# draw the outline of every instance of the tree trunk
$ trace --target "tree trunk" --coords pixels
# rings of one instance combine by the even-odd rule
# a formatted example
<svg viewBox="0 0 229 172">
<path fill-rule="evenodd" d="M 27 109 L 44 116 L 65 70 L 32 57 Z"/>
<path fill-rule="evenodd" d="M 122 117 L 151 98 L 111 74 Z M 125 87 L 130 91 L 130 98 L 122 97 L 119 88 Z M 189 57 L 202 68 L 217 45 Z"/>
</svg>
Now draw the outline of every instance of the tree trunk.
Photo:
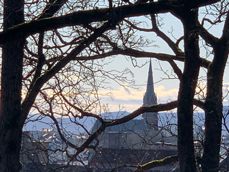
<svg viewBox="0 0 229 172">
<path fill-rule="evenodd" d="M 0 117 L 0 172 L 16 172 L 20 171 L 21 167 L 19 160 L 20 154 L 21 143 L 22 129 L 23 126 L 19 123 L 21 116 L 21 99 L 22 77 L 23 51 L 24 43 L 25 41 L 23 37 L 18 37 L 13 40 L 9 40 L 5 42 L 2 48 L 2 62 L 1 85 L 1 105 L 2 105 Z M 4 0 L 4 18 L 3 22 L 4 30 L 17 24 L 24 22 L 24 0 Z"/>
<path fill-rule="evenodd" d="M 222 115 L 223 107 L 222 91 L 223 81 L 223 77 L 224 71 L 228 56 L 228 40 L 226 41 L 220 40 L 214 48 L 215 54 L 214 59 L 208 70 L 207 81 L 207 95 L 205 105 L 206 106 L 205 111 L 205 136 L 204 149 L 202 165 L 202 172 L 219 172 L 219 156 L 221 141 L 222 125 L 222 121 L 223 113 Z"/>
<path fill-rule="evenodd" d="M 197 83 L 200 65 L 199 54 L 198 38 L 198 34 L 195 32 L 196 28 L 197 15 L 198 13 L 197 11 L 185 10 L 181 15 L 181 19 L 183 23 L 184 27 L 184 40 L 185 58 L 185 63 L 183 75 L 180 83 L 180 87 L 178 97 L 178 107 L 177 111 L 178 115 L 178 156 L 180 168 L 180 172 L 195 172 L 197 171 L 196 167 L 194 151 L 193 136 L 193 100 Z"/>
</svg>

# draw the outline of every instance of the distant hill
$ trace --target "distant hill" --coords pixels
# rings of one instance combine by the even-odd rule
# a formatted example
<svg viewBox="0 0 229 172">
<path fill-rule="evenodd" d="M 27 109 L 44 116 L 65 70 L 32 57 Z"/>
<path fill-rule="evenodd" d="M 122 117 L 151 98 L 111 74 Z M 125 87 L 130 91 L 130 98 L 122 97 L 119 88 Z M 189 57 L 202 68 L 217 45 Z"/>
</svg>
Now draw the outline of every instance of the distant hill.
<svg viewBox="0 0 229 172">
<path fill-rule="evenodd" d="M 96 119 L 91 117 L 77 118 L 70 118 L 64 117 L 62 118 L 57 118 L 57 120 L 62 129 L 65 129 L 66 131 L 77 132 L 84 132 L 84 130 L 78 125 L 82 125 L 89 131 L 90 131 L 94 124 L 96 120 Z M 26 131 L 34 131 L 38 130 L 39 131 L 45 129 L 49 129 L 55 127 L 53 120 L 49 117 L 40 115 L 41 114 L 33 114 L 35 115 L 30 115 L 30 116 L 27 120 L 25 125 L 23 129 Z M 120 118 L 130 113 L 126 111 L 119 111 L 117 112 L 110 112 L 101 114 L 104 119 L 115 119 Z M 137 117 L 140 118 L 142 117 Z"/>
<path fill-rule="evenodd" d="M 75 133 L 81 133 L 85 131 L 79 126 L 80 125 L 83 125 L 86 129 L 90 130 L 90 129 L 93 125 L 95 121 L 95 119 L 89 117 L 80 119 L 78 117 L 76 120 L 72 118 L 68 118 L 64 117 L 65 118 L 57 118 L 57 120 L 59 124 L 61 129 Z M 40 131 L 44 129 L 47 129 L 56 128 L 56 127 L 52 119 L 46 116 L 47 117 L 41 117 L 41 115 L 37 114 L 35 115 L 34 115 L 27 120 L 25 125 L 24 126 L 23 130 L 26 131 Z"/>
<path fill-rule="evenodd" d="M 86 132 L 78 125 L 82 125 L 89 131 L 90 131 L 94 124 L 96 120 L 95 118 L 87 117 L 81 118 L 83 119 L 75 118 L 77 119 L 64 117 L 62 118 L 57 118 L 57 120 L 61 126 L 62 129 L 75 133 L 79 133 Z M 49 129 L 55 127 L 54 123 L 51 118 L 50 118 L 46 116 L 45 117 L 38 114 L 34 114 L 36 115 L 30 115 L 30 116 L 25 125 L 23 129 L 26 131 L 34 131 L 38 130 L 39 131 L 43 129 Z M 176 124 L 177 120 L 176 113 L 172 112 L 161 112 L 163 113 L 159 113 L 159 125 L 162 126 L 168 124 Z M 104 119 L 115 119 L 123 117 L 129 114 L 129 112 L 125 111 L 119 111 L 117 112 L 109 112 L 101 114 Z M 194 115 L 194 123 L 201 127 L 202 126 L 204 126 L 204 113 L 202 112 L 196 112 Z M 229 108 L 229 106 L 225 106 L 224 109 L 224 114 L 228 114 Z M 138 117 L 134 119 L 138 120 L 142 119 L 142 116 L 138 116 Z M 229 116 L 226 120 L 226 124 L 227 122 L 229 125 Z"/>
</svg>

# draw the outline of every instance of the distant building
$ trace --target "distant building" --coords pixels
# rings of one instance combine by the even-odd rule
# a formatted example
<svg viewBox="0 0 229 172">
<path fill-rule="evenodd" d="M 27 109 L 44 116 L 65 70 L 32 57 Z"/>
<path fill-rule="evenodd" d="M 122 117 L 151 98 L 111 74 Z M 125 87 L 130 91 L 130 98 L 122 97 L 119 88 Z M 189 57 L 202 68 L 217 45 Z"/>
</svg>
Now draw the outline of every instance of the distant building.
<svg viewBox="0 0 229 172">
<path fill-rule="evenodd" d="M 48 164 L 49 159 L 48 152 L 48 147 L 49 143 L 45 141 L 37 142 L 34 139 L 31 135 L 31 133 L 27 131 L 28 132 L 23 132 L 22 138 L 22 142 L 21 157 L 20 157 L 22 164 L 27 164 L 31 163 L 36 164 L 40 164 L 44 165 Z"/>
<path fill-rule="evenodd" d="M 228 157 L 229 153 L 227 153 L 227 155 L 225 159 L 220 162 L 220 170 L 218 171 L 223 172 L 228 172 L 229 170 L 229 155 Z"/>
<path fill-rule="evenodd" d="M 170 155 L 175 155 L 177 152 L 176 142 L 177 138 L 169 133 L 169 132 L 158 126 L 158 114 L 153 112 L 147 112 L 142 115 L 143 119 L 135 119 L 123 124 L 111 127 L 106 128 L 105 132 L 101 134 L 98 139 L 98 145 L 96 150 L 91 150 L 89 154 L 89 165 L 95 172 L 100 171 L 108 171 L 112 169 L 116 169 L 116 171 L 131 171 L 131 166 L 141 164 L 147 162 L 151 160 L 160 159 Z M 148 74 L 148 78 L 146 91 L 143 100 L 143 106 L 149 106 L 157 104 L 157 98 L 154 89 L 152 67 L 151 62 L 150 62 Z M 171 171 L 177 164 L 170 164 L 165 166 L 156 168 L 151 171 L 164 172 Z M 92 129 L 92 133 L 96 131 L 101 124 L 99 120 L 97 120 L 94 125 Z"/>
<path fill-rule="evenodd" d="M 81 172 L 92 172 L 92 170 L 86 166 L 80 166 L 74 162 L 68 165 L 67 164 L 69 161 L 65 151 L 68 151 L 69 154 L 74 154 L 76 150 L 71 148 L 67 147 L 61 139 L 58 133 L 55 129 L 44 129 L 40 131 L 24 131 L 22 138 L 22 144 L 21 155 L 20 159 L 22 166 L 22 172 L 76 172 L 74 171 Z M 82 139 L 78 139 L 75 135 L 70 136 L 64 136 L 73 143 L 76 144 L 79 140 L 82 141 Z"/>
<path fill-rule="evenodd" d="M 143 106 L 149 106 L 156 105 L 157 103 L 157 98 L 155 93 L 154 90 L 153 75 L 151 61 L 150 62 L 148 74 L 148 77 L 146 91 L 143 100 Z M 152 131 L 157 131 L 158 129 L 158 114 L 154 112 L 146 112 L 141 116 L 144 118 L 144 122 L 148 125 L 147 127 Z M 150 129 L 154 128 L 154 130 L 152 130 Z"/>
</svg>

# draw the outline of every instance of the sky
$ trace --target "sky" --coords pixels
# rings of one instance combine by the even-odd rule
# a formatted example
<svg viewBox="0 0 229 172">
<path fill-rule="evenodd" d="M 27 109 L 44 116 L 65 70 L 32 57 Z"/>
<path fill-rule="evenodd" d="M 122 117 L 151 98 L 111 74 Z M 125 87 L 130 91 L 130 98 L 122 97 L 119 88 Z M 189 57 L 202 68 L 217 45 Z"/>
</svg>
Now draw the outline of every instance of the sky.
<svg viewBox="0 0 229 172">
<path fill-rule="evenodd" d="M 129 87 L 125 88 L 119 85 L 112 83 L 112 90 L 102 90 L 103 93 L 111 92 L 111 97 L 106 96 L 102 97 L 102 103 L 109 105 L 109 108 L 111 111 L 126 110 L 130 112 L 136 109 L 142 105 L 142 101 L 146 87 L 148 70 L 149 64 L 149 58 L 136 59 L 137 64 L 143 67 L 134 67 L 131 62 L 131 60 L 124 57 L 122 58 L 118 58 L 112 58 L 112 63 L 106 67 L 111 68 L 122 71 L 126 68 L 130 69 L 133 73 L 133 80 L 135 81 L 134 88 Z M 153 76 L 154 78 L 155 92 L 158 99 L 158 103 L 164 103 L 168 102 L 172 100 L 176 100 L 179 87 L 179 83 L 177 79 L 168 78 L 164 72 L 171 73 L 171 67 L 165 62 L 161 62 L 155 59 L 152 59 Z M 173 37 L 178 38 L 183 32 L 181 24 L 177 19 L 169 14 L 164 14 L 160 16 L 163 20 L 163 31 Z M 151 38 L 155 41 L 154 46 L 145 48 L 144 51 L 151 51 L 165 53 L 171 53 L 171 51 L 167 45 L 162 41 L 153 33 L 148 33 L 144 36 Z M 218 37 L 220 36 L 222 29 L 222 25 L 217 27 L 208 27 L 208 30 Z M 224 91 L 228 90 L 229 84 L 229 78 L 227 75 L 229 71 L 228 64 L 225 71 L 224 80 Z M 228 102 L 229 97 L 227 96 L 224 100 L 224 105 L 229 105 L 229 100 Z M 201 70 L 201 77 L 206 77 L 206 70 Z M 201 56 L 205 57 L 206 55 L 202 48 L 201 52 Z M 199 85 L 203 86 L 207 83 L 204 81 Z M 182 71 L 183 67 L 180 62 L 179 66 Z M 163 69 L 164 71 L 160 70 Z M 201 41 L 200 44 L 201 47 Z"/>
<path fill-rule="evenodd" d="M 130 69 L 134 76 L 128 74 L 128 79 L 132 79 L 134 82 L 134 84 L 124 87 L 116 83 L 112 82 L 107 83 L 110 89 L 100 89 L 101 97 L 101 101 L 105 106 L 107 105 L 109 111 L 126 111 L 130 112 L 135 110 L 141 106 L 143 101 L 143 97 L 146 89 L 148 71 L 150 58 L 146 58 L 136 59 L 137 66 L 134 67 L 130 58 L 122 57 L 116 58 L 108 58 L 111 63 L 104 67 L 108 70 L 115 70 L 122 71 L 126 69 Z M 171 73 L 171 68 L 167 62 L 161 62 L 155 59 L 151 59 L 152 63 L 154 82 L 154 86 L 157 97 L 158 103 L 164 103 L 172 101 L 177 99 L 177 96 L 179 87 L 179 83 L 178 79 L 170 78 L 169 80 L 164 72 Z M 169 14 L 160 15 L 163 23 L 162 28 L 164 32 L 174 38 L 178 38 L 182 35 L 183 31 L 180 21 L 173 17 Z M 165 53 L 172 53 L 169 47 L 153 33 L 147 33 L 142 35 L 150 38 L 154 41 L 152 45 L 143 49 L 146 51 Z M 224 89 L 229 91 L 229 78 L 227 75 L 229 72 L 229 66 L 227 66 L 224 77 Z M 212 32 L 215 36 L 219 37 L 222 30 L 221 26 L 216 27 L 208 27 L 208 30 Z M 229 97 L 227 96 L 224 100 L 224 105 L 229 105 Z M 206 75 L 206 70 L 202 70 L 201 73 L 202 77 Z M 205 57 L 205 51 L 201 51 L 201 56 Z M 178 63 L 181 70 L 183 69 L 182 63 Z M 200 85 L 204 86 L 205 82 Z"/>
<path fill-rule="evenodd" d="M 147 79 L 149 64 L 149 59 L 141 59 L 141 63 L 147 63 L 142 67 L 139 68 L 137 67 L 134 68 L 130 63 L 128 67 L 133 73 L 134 74 L 133 79 L 135 82 L 135 84 L 125 88 L 116 84 L 112 85 L 112 90 L 101 90 L 105 93 L 111 92 L 111 96 L 103 97 L 103 102 L 107 103 L 110 107 L 112 104 L 112 110 L 116 109 L 121 108 L 121 110 L 133 110 L 141 106 L 142 104 L 142 100 L 146 89 Z M 174 80 L 161 80 L 163 76 L 162 76 L 161 72 L 158 67 L 158 63 L 156 60 L 152 60 L 153 73 L 154 77 L 155 93 L 156 93 L 158 98 L 158 102 L 163 103 L 161 102 L 166 102 L 170 100 L 175 100 L 177 95 L 178 82 Z M 121 61 L 117 62 L 116 63 L 121 63 L 119 62 Z"/>
</svg>

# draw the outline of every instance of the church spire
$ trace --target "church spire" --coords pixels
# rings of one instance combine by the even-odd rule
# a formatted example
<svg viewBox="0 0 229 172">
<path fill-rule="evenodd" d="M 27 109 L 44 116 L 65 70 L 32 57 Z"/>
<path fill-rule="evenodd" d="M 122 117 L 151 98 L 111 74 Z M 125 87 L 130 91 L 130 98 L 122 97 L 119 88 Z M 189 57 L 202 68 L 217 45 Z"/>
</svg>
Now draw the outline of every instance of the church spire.
<svg viewBox="0 0 229 172">
<path fill-rule="evenodd" d="M 148 75 L 147 86 L 143 101 L 143 105 L 148 106 L 157 104 L 157 100 L 156 95 L 154 91 L 153 73 L 152 68 L 152 64 L 150 59 L 150 61 Z"/>
<path fill-rule="evenodd" d="M 147 86 L 145 94 L 143 100 L 143 106 L 149 106 L 156 105 L 157 103 L 157 99 L 156 95 L 154 91 L 154 86 L 153 77 L 152 64 L 150 59 L 150 61 L 148 75 Z M 157 131 L 158 127 L 158 118 L 157 113 L 151 112 L 147 112 L 143 114 L 143 117 L 147 124 L 148 125 L 156 129 Z"/>
</svg>

